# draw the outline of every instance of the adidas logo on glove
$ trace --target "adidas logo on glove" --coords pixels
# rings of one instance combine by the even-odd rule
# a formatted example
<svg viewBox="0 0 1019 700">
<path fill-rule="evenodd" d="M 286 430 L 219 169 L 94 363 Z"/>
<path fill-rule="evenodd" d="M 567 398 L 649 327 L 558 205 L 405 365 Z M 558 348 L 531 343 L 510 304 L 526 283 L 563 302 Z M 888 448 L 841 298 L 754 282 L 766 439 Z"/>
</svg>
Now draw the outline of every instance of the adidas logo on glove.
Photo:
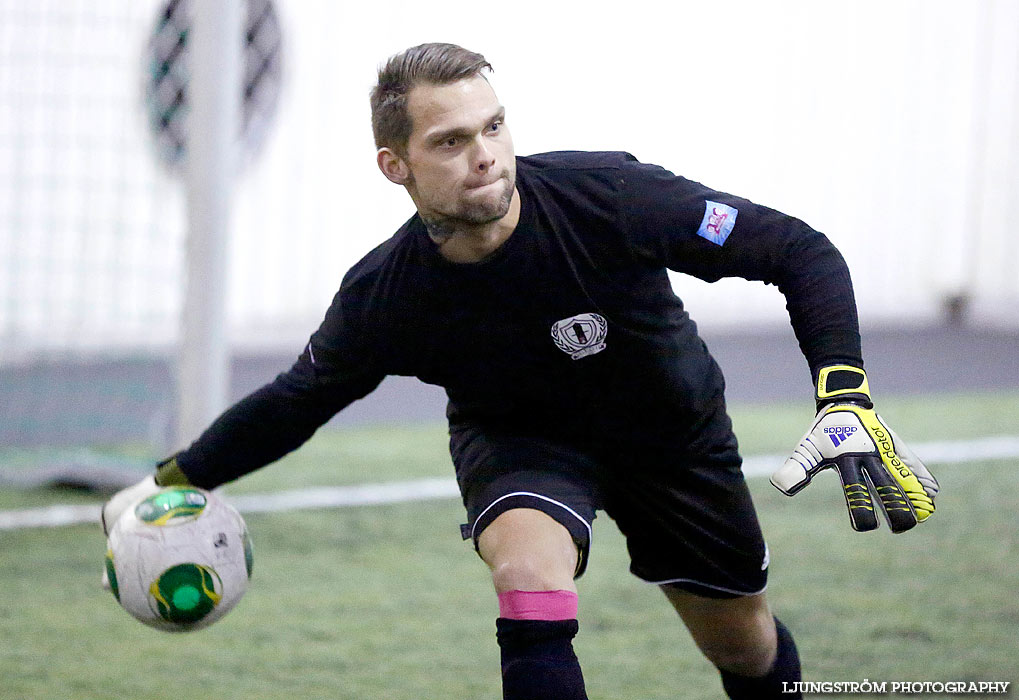
<svg viewBox="0 0 1019 700">
<path fill-rule="evenodd" d="M 836 426 L 834 427 L 828 427 L 824 428 L 824 432 L 832 441 L 834 446 L 838 446 L 843 442 L 857 430 L 857 427 L 853 426 Z"/>
</svg>

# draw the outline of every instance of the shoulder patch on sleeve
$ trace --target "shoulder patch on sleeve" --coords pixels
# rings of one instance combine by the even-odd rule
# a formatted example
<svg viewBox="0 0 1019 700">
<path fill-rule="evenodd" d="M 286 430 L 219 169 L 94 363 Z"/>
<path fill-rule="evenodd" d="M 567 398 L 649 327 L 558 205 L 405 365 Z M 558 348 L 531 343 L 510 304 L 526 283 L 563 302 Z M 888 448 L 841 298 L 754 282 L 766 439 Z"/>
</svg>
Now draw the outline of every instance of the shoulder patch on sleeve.
<svg viewBox="0 0 1019 700">
<path fill-rule="evenodd" d="M 724 244 L 734 227 L 738 213 L 736 208 L 717 202 L 706 200 L 706 210 L 702 221 L 697 231 L 698 235 L 720 246 Z"/>
</svg>

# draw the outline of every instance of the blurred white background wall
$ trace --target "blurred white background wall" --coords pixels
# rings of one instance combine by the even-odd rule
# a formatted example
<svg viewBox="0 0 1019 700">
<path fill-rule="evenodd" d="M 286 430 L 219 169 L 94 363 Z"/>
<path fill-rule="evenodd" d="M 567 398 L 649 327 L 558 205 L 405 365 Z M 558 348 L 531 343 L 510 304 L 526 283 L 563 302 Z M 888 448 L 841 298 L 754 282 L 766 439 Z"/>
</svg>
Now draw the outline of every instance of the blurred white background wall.
<svg viewBox="0 0 1019 700">
<path fill-rule="evenodd" d="M 407 195 L 376 172 L 367 98 L 379 62 L 408 46 L 427 41 L 451 41 L 486 54 L 520 154 L 559 149 L 620 149 L 694 179 L 797 216 L 828 235 L 844 253 L 853 272 L 863 324 L 923 323 L 941 320 L 947 298 L 968 297 L 971 322 L 1019 326 L 1019 238 L 1011 230 L 1019 218 L 1019 2 L 926 0 L 648 2 L 414 2 L 346 3 L 333 0 L 277 0 L 284 36 L 284 81 L 280 107 L 264 148 L 237 181 L 230 236 L 229 306 L 230 334 L 237 347 L 273 346 L 299 349 L 318 322 L 347 268 L 389 235 L 413 212 Z M 178 334 L 186 221 L 182 182 L 159 167 L 141 103 L 144 47 L 161 3 L 152 0 L 0 0 L 0 360 L 52 351 L 171 346 Z M 675 287 L 703 328 L 784 323 L 783 298 L 774 288 L 735 280 L 708 285 L 676 276 Z"/>
</svg>

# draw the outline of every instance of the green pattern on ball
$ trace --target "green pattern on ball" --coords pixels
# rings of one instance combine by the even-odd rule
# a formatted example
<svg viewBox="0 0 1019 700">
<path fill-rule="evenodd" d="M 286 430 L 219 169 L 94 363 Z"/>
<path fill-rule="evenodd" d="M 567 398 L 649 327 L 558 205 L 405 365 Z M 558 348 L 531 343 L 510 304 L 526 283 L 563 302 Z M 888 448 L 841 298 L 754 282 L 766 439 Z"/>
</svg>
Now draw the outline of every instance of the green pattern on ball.
<svg viewBox="0 0 1019 700">
<path fill-rule="evenodd" d="M 110 589 L 116 600 L 120 601 L 118 583 L 115 570 L 112 550 L 108 548 L 105 558 L 105 566 Z"/>
<path fill-rule="evenodd" d="M 210 613 L 221 600 L 221 595 L 215 591 L 215 580 L 219 577 L 211 568 L 191 563 L 187 563 L 174 566 L 166 570 L 150 587 L 149 591 L 156 603 L 157 612 L 161 618 L 172 623 L 185 624 L 197 622 Z"/>
<path fill-rule="evenodd" d="M 207 504 L 207 499 L 204 493 L 197 489 L 186 487 L 168 487 L 140 502 L 135 508 L 135 513 L 139 520 L 149 524 L 161 526 L 173 521 L 183 519 L 192 519 L 201 514 Z"/>
<path fill-rule="evenodd" d="M 203 595 L 194 587 L 185 585 L 180 587 L 174 591 L 171 602 L 174 607 L 179 610 L 186 611 L 195 609 L 199 604 Z"/>
<path fill-rule="evenodd" d="M 243 531 L 241 536 L 244 553 L 247 577 L 250 579 L 253 571 L 253 551 L 251 539 L 246 528 Z"/>
</svg>

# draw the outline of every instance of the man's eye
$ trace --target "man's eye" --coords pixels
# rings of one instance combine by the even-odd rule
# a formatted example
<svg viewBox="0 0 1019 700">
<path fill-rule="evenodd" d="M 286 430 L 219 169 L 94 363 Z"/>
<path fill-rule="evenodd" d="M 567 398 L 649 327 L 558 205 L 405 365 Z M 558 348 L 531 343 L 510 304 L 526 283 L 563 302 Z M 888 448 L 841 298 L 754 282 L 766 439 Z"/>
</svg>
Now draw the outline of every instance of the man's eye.
<svg viewBox="0 0 1019 700">
<path fill-rule="evenodd" d="M 501 129 L 502 123 L 501 121 L 499 121 L 492 123 L 492 124 L 489 128 L 490 132 L 497 132 Z"/>
<path fill-rule="evenodd" d="M 452 137 L 447 139 L 443 142 L 445 146 L 449 147 L 453 147 L 457 145 L 459 141 L 456 137 Z"/>
</svg>

